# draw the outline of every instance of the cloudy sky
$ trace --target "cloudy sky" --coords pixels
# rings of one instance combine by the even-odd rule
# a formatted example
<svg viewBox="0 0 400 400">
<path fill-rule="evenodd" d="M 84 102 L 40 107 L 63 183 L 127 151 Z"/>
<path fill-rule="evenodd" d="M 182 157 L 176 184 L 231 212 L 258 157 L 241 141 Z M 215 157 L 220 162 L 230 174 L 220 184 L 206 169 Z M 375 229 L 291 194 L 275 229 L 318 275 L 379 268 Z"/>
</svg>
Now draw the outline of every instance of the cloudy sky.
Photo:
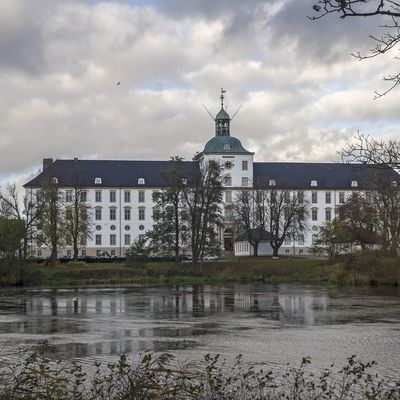
<svg viewBox="0 0 400 400">
<path fill-rule="evenodd" d="M 255 161 L 332 161 L 337 159 L 337 151 L 359 131 L 378 137 L 395 138 L 399 124 L 400 90 L 380 100 L 373 100 L 375 90 L 385 88 L 382 78 L 385 73 L 396 72 L 395 52 L 379 59 L 360 62 L 350 56 L 356 50 L 366 51 L 374 45 L 367 35 L 377 30 L 378 21 L 365 19 L 341 20 L 334 16 L 312 22 L 306 17 L 312 13 L 312 0 L 70 0 L 0 0 L 0 184 L 10 181 L 24 182 L 39 170 L 43 158 L 164 159 L 177 154 L 189 159 L 214 135 L 213 121 L 201 105 L 205 104 L 215 114 L 219 109 L 219 90 L 226 87 L 226 103 L 230 114 L 243 105 L 232 123 L 232 135 L 238 137 L 246 148 L 256 152 Z"/>
</svg>

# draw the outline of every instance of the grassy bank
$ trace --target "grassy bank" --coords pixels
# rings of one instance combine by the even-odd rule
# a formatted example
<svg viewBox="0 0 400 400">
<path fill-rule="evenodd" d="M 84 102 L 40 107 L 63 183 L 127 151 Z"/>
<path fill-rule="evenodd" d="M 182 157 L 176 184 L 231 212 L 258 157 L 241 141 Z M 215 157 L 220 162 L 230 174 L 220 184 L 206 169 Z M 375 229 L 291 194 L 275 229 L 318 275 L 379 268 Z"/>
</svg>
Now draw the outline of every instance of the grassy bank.
<svg viewBox="0 0 400 400">
<path fill-rule="evenodd" d="M 283 259 L 279 260 L 263 259 L 246 259 L 244 260 L 233 260 L 218 262 L 210 262 L 204 263 L 199 273 L 194 274 L 191 263 L 182 263 L 178 265 L 171 262 L 139 262 L 129 266 L 122 264 L 88 264 L 84 265 L 71 263 L 49 266 L 33 264 L 24 267 L 23 276 L 24 286 L 72 286 L 130 284 L 195 284 L 218 283 L 240 283 L 263 282 L 279 283 L 288 282 L 327 282 L 329 278 L 329 266 L 322 260 L 296 259 Z"/>
<path fill-rule="evenodd" d="M 394 400 L 400 397 L 400 382 L 384 380 L 374 372 L 375 362 L 364 363 L 351 356 L 343 367 L 329 366 L 319 373 L 313 373 L 310 367 L 311 360 L 304 357 L 298 367 L 288 367 L 282 370 L 272 369 L 266 364 L 262 365 L 242 362 L 239 356 L 234 364 L 227 364 L 217 355 L 207 355 L 204 360 L 193 363 L 177 363 L 170 354 L 157 355 L 146 353 L 132 359 L 124 355 L 114 364 L 101 365 L 101 363 L 93 361 L 93 368 L 89 368 L 78 360 L 74 362 L 66 362 L 47 358 L 45 352 L 39 350 L 29 355 L 22 354 L 18 366 L 4 361 L 0 367 L 0 399 L 15 400 L 20 399 L 29 400 L 44 399 L 75 400 L 151 399 L 156 400 L 262 400 L 345 399 Z"/>
<path fill-rule="evenodd" d="M 261 282 L 268 283 L 305 283 L 316 284 L 357 285 L 380 284 L 398 285 L 400 281 L 400 263 L 396 259 L 372 254 L 364 255 L 358 254 L 330 263 L 326 260 L 297 258 L 283 258 L 275 261 L 270 258 L 239 258 L 216 262 L 208 262 L 203 264 L 200 271 L 194 275 L 191 263 L 182 263 L 177 265 L 171 262 L 138 262 L 129 266 L 124 264 L 106 264 L 96 263 L 90 264 L 72 263 L 49 266 L 38 264 L 10 267 L 4 264 L 0 264 L 0 283 L 4 286 L 44 286 L 49 287 L 70 286 L 106 285 L 155 284 L 204 284 L 247 283 Z"/>
</svg>

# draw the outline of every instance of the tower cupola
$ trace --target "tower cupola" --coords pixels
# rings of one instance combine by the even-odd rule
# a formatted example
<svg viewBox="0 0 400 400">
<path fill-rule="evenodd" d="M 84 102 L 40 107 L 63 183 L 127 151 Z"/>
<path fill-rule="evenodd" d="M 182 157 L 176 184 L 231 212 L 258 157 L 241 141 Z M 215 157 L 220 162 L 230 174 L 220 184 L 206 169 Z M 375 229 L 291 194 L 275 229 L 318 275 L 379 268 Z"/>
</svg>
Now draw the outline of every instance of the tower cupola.
<svg viewBox="0 0 400 400">
<path fill-rule="evenodd" d="M 225 111 L 224 106 L 224 94 L 226 91 L 225 89 L 221 88 L 221 97 L 220 95 L 221 103 L 221 109 L 218 113 L 215 118 L 215 135 L 218 136 L 230 136 L 230 118 L 229 114 Z"/>
</svg>

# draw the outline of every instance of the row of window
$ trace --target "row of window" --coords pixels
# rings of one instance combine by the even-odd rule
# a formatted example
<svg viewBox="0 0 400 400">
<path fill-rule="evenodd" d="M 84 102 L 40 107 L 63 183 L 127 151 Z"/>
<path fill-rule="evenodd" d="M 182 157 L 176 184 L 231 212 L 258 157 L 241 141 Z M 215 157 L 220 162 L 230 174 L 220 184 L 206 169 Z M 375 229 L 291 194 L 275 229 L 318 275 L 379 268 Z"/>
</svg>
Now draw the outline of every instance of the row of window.
<svg viewBox="0 0 400 400">
<path fill-rule="evenodd" d="M 312 208 L 311 211 L 311 220 L 313 221 L 317 221 L 318 219 L 318 209 L 316 208 Z M 332 219 L 332 210 L 330 209 L 325 209 L 325 221 L 331 221 Z"/>
<path fill-rule="evenodd" d="M 73 190 L 66 190 L 65 195 L 65 201 L 68 203 L 73 201 L 74 197 Z M 117 199 L 116 190 L 109 190 L 109 202 L 114 203 L 118 200 Z M 125 189 L 124 194 L 124 203 L 130 203 L 132 198 L 131 191 Z M 103 192 L 100 190 L 95 190 L 95 202 L 102 202 L 103 196 Z M 137 199 L 140 204 L 145 202 L 145 190 L 139 190 L 138 193 L 138 199 Z M 82 202 L 87 202 L 87 191 L 81 191 L 79 195 Z M 153 191 L 153 202 L 156 195 L 157 191 Z"/>
<path fill-rule="evenodd" d="M 225 186 L 232 186 L 232 177 L 230 175 L 226 175 L 224 178 L 223 182 Z M 242 177 L 241 180 L 241 186 L 245 187 L 249 186 L 249 178 L 247 177 Z"/>
<path fill-rule="evenodd" d="M 332 202 L 332 192 L 325 192 L 325 203 L 327 204 L 331 204 Z M 318 192 L 312 192 L 312 197 L 311 201 L 313 204 L 318 203 Z M 343 192 L 339 192 L 339 202 L 340 204 L 344 204 L 345 202 L 345 193 Z"/>
<path fill-rule="evenodd" d="M 94 181 L 95 184 L 102 184 L 102 178 L 100 177 L 96 177 Z M 145 183 L 145 179 L 143 178 L 138 178 L 138 181 L 137 181 L 139 185 L 144 185 Z M 55 182 L 58 183 L 58 182 L 59 181 Z M 55 179 L 57 179 L 56 177 Z"/>
<path fill-rule="evenodd" d="M 95 244 L 98 245 L 105 245 L 103 238 L 103 235 L 99 234 L 95 234 Z M 116 234 L 110 234 L 109 237 L 109 243 L 107 243 L 111 246 L 116 246 L 117 244 L 117 238 Z M 124 246 L 130 246 L 132 243 L 132 236 L 129 234 L 125 234 L 124 237 Z M 139 241 L 143 241 L 145 239 L 145 235 L 143 234 L 139 234 L 138 237 Z"/>
<path fill-rule="evenodd" d="M 95 220 L 97 221 L 101 221 L 103 216 L 102 209 L 101 207 L 96 207 L 95 210 Z M 138 210 L 138 219 L 142 221 L 146 220 L 145 219 L 145 211 L 146 211 L 145 207 L 139 207 Z M 130 208 L 124 208 L 124 220 L 128 221 L 131 220 L 132 213 Z M 113 207 L 112 206 L 109 210 L 109 220 L 116 220 L 116 214 L 117 208 Z M 153 208 L 153 216 L 152 214 L 153 219 L 157 219 L 159 215 L 159 211 L 157 208 Z"/>
</svg>

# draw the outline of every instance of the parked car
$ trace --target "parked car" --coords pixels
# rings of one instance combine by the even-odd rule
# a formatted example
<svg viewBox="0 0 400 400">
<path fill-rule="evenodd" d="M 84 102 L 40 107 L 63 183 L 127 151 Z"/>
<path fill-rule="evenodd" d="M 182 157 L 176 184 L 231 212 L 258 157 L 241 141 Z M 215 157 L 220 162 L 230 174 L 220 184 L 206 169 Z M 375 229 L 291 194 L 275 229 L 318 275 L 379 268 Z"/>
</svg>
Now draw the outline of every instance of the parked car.
<svg viewBox="0 0 400 400">
<path fill-rule="evenodd" d="M 215 261 L 219 259 L 219 257 L 215 255 L 207 255 L 203 257 L 203 261 Z"/>
</svg>

